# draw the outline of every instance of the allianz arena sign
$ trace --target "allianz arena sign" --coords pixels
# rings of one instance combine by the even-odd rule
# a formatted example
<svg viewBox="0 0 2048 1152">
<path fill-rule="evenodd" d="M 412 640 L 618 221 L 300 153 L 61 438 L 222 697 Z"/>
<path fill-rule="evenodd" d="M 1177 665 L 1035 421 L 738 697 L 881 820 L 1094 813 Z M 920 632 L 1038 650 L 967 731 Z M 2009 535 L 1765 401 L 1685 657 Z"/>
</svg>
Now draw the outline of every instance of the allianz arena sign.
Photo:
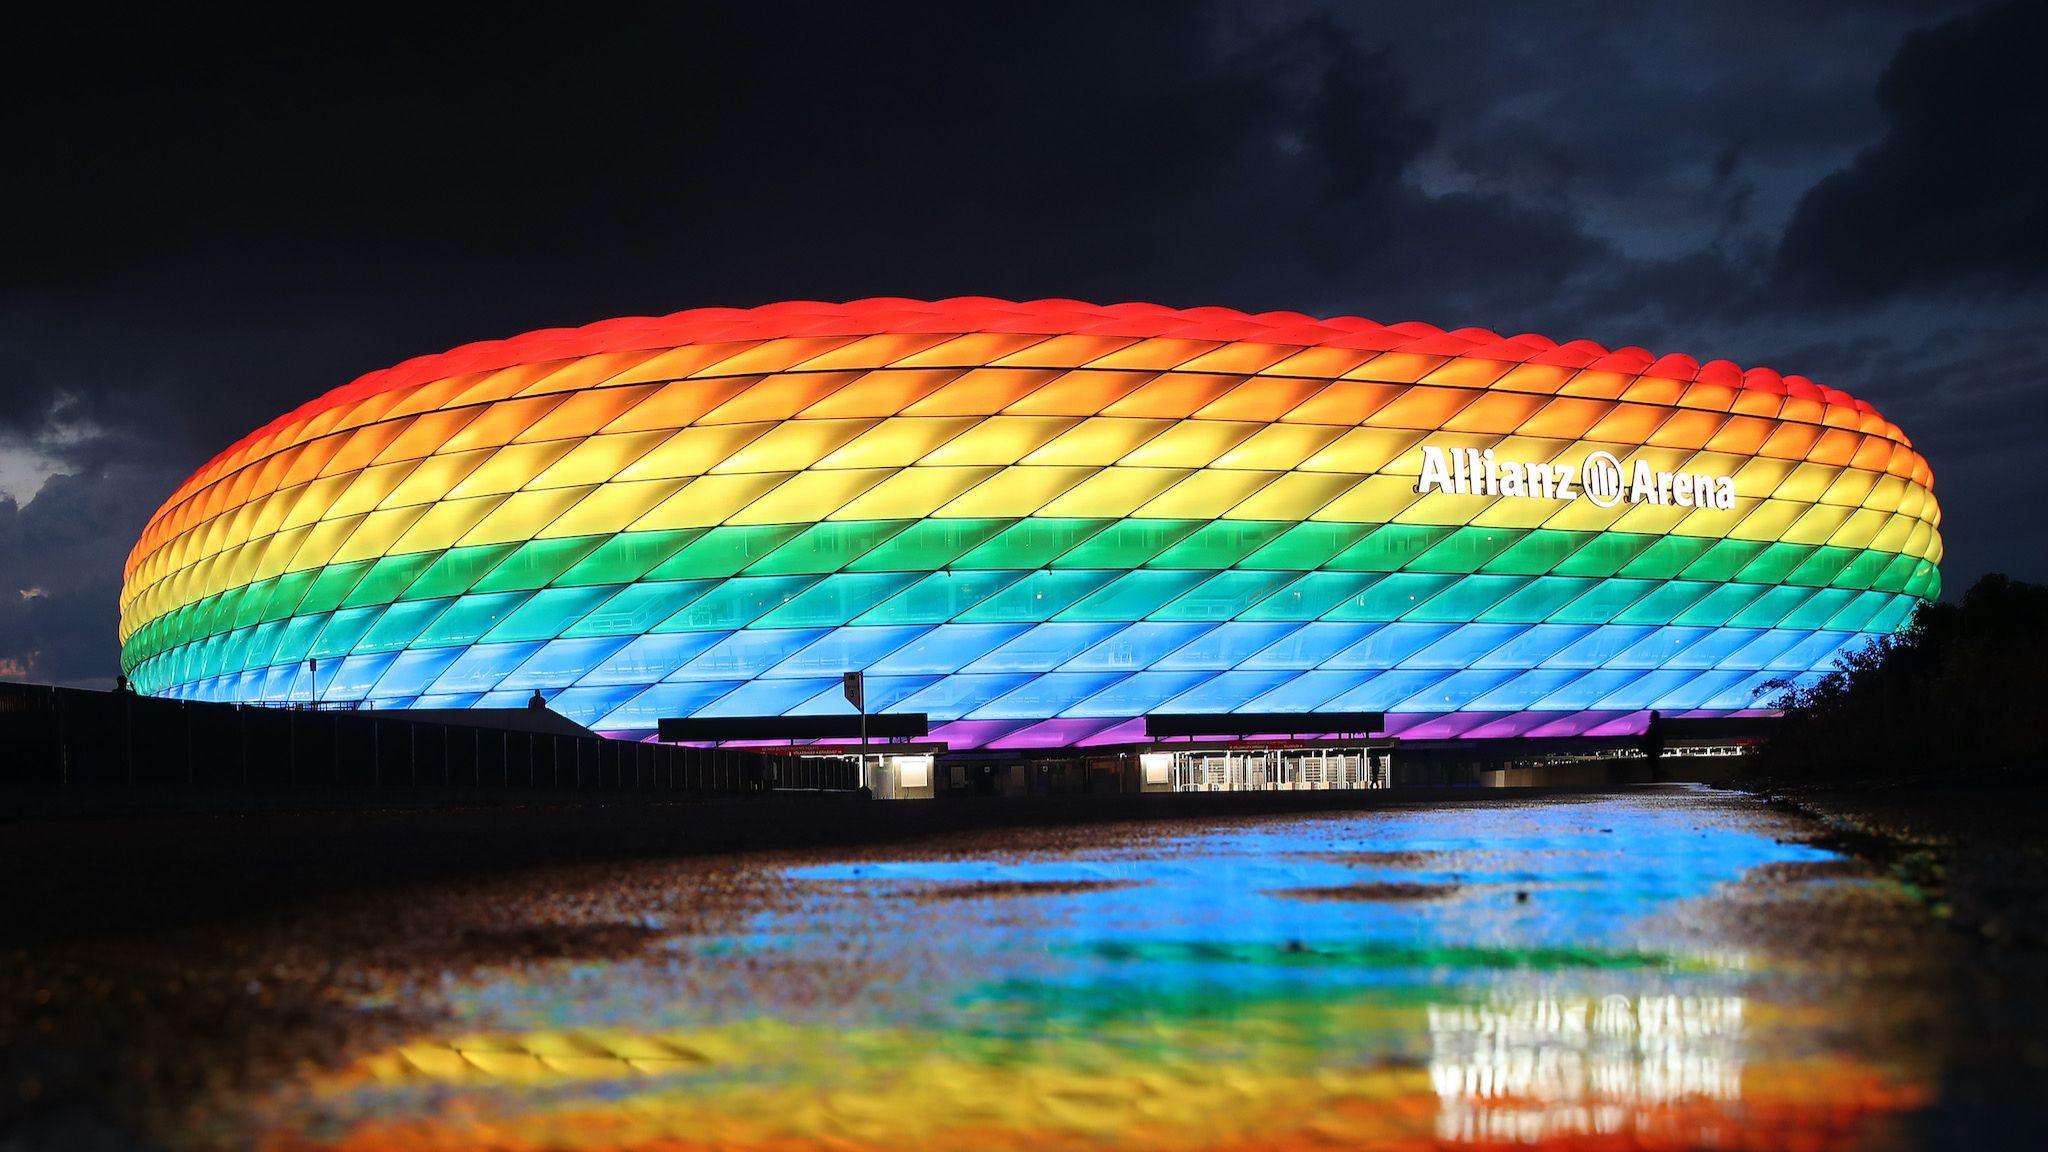
<svg viewBox="0 0 2048 1152">
<path fill-rule="evenodd" d="M 1647 461 L 1637 460 L 1630 469 L 1605 449 L 1588 453 L 1578 465 L 1563 461 L 1537 462 L 1498 459 L 1492 449 L 1425 447 L 1415 492 L 1570 501 L 1583 496 L 1599 507 L 1642 504 L 1734 510 L 1737 490 L 1732 476 L 1653 470 Z"/>
</svg>

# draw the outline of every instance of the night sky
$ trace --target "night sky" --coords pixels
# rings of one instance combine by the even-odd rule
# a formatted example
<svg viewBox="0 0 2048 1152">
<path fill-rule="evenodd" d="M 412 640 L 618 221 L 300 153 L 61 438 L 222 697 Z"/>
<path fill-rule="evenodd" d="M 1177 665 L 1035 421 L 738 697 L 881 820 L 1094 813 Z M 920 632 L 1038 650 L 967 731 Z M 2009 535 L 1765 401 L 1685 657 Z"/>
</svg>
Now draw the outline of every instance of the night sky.
<svg viewBox="0 0 2048 1152">
<path fill-rule="evenodd" d="M 148 515 L 179 480 L 249 429 L 365 371 L 469 341 L 618 316 L 792 299 L 973 295 L 1289 310 L 1595 340 L 1797 372 L 1869 399 L 1913 437 L 1937 474 L 1951 597 L 1989 571 L 2048 579 L 2048 69 L 2048 4 L 1712 2 L 1697 4 L 1303 5 L 666 5 L 652 14 L 474 5 L 446 17 L 342 5 L 327 24 L 277 5 L 198 15 L 161 4 L 146 11 L 14 16 L 1 82 L 7 228 L 0 263 L 0 677 L 106 685 L 115 671 L 120 564 Z"/>
</svg>

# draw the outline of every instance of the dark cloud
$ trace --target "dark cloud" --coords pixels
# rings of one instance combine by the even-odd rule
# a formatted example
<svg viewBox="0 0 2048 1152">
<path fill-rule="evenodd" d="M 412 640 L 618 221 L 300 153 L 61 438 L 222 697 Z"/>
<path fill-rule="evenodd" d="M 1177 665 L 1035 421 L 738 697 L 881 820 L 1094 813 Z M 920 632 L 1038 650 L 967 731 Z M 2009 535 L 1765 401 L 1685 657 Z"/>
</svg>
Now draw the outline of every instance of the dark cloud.
<svg viewBox="0 0 2048 1152">
<path fill-rule="evenodd" d="M 1860 278 L 1887 294 L 1882 317 L 1811 308 L 1791 290 L 1861 254 L 1800 257 L 1838 222 L 1881 219 L 1887 171 L 1952 161 L 1921 139 L 1952 107 L 1975 106 L 1988 123 L 1957 129 L 1982 144 L 2035 82 L 2002 75 L 1983 96 L 1949 89 L 2001 13 L 1944 25 L 1950 5 L 1728 4 L 1502 8 L 1476 20 L 1410 6 L 1043 4 L 997 13 L 964 4 L 667 6 L 624 22 L 600 13 L 516 6 L 436 11 L 40 7 L 16 23 L 16 66 L 0 75 L 0 127 L 19 162 L 0 199 L 14 227 L 0 257 L 0 493 L 0 658 L 0 672 L 77 680 L 112 674 L 119 563 L 158 499 L 209 455 L 265 419 L 353 376 L 419 353 L 527 329 L 694 306 L 888 294 L 1139 299 L 1482 325 L 1774 364 L 1867 394 L 1939 452 L 1960 452 L 1973 425 L 2032 434 L 2006 407 L 2048 363 L 2022 282 L 2042 257 L 2009 253 L 1989 318 L 1919 293 L 1936 273 Z M 2012 556 L 1968 509 L 1993 502 L 1988 472 L 1935 457 L 1957 554 L 1988 564 Z M 1996 195 L 1905 183 L 1953 215 Z M 1931 402 L 1927 375 L 1968 377 Z"/>
<path fill-rule="evenodd" d="M 109 538 L 104 526 L 125 521 L 132 514 L 131 489 L 162 484 L 164 475 L 151 469 L 110 468 L 53 476 L 26 507 L 0 497 L 0 556 L 5 556 L 9 579 L 0 589 L 0 636 L 6 643 L 0 654 L 0 674 L 63 682 L 102 680 L 112 676 L 105 636 L 120 589 L 121 563 L 128 542 Z"/>
<path fill-rule="evenodd" d="M 2038 285 L 2048 278 L 2048 71 L 2040 60 L 2041 45 L 2048 42 L 2048 5 L 2021 0 L 1988 7 L 1912 36 L 1885 72 L 1877 92 L 1888 123 L 1884 137 L 1847 167 L 1822 181 L 1801 199 L 1777 255 L 1782 282 L 1823 299 L 1862 303 L 1904 290 L 1940 286 Z"/>
</svg>

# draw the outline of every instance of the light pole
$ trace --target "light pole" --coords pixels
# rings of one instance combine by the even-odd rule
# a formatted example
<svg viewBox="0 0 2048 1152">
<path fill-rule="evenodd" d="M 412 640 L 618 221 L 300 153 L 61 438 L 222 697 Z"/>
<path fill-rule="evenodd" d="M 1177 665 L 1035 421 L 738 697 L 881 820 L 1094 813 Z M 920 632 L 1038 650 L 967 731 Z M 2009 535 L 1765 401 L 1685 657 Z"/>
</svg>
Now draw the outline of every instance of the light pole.
<svg viewBox="0 0 2048 1152">
<path fill-rule="evenodd" d="M 867 725 L 864 701 L 864 674 L 858 671 L 843 673 L 842 690 L 847 700 L 855 705 L 859 714 L 859 755 L 856 784 L 857 788 L 865 786 L 868 749 Z"/>
</svg>

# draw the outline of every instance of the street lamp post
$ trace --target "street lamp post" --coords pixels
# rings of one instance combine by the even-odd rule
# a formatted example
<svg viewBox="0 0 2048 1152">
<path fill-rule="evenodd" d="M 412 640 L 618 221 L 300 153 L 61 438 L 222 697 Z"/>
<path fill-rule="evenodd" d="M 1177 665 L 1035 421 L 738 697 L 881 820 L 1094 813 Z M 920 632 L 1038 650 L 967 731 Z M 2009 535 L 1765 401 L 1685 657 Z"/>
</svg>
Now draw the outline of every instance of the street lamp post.
<svg viewBox="0 0 2048 1152">
<path fill-rule="evenodd" d="M 868 747 L 867 724 L 864 699 L 864 674 L 858 671 L 843 673 L 842 690 L 847 700 L 855 705 L 859 714 L 859 755 L 856 784 L 858 788 L 866 785 Z"/>
</svg>

